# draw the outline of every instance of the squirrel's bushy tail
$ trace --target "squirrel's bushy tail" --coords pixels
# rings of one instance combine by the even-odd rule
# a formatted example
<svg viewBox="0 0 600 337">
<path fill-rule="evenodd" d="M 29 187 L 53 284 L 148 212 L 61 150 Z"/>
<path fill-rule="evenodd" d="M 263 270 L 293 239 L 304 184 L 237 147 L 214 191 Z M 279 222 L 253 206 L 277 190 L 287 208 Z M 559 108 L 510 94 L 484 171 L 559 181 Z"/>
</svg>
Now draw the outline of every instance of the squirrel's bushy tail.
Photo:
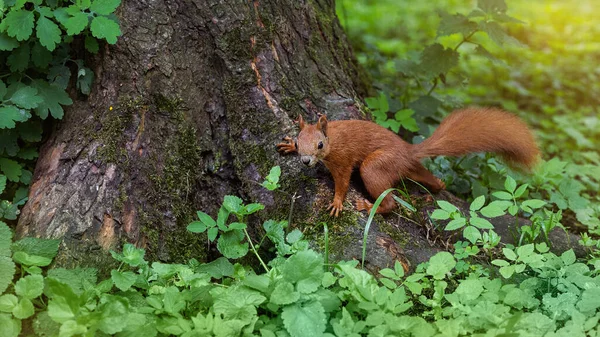
<svg viewBox="0 0 600 337">
<path fill-rule="evenodd" d="M 526 124 L 517 116 L 495 108 L 466 108 L 452 113 L 446 117 L 432 135 L 421 143 L 414 145 L 412 149 L 414 156 L 418 159 L 440 155 L 457 156 L 475 152 L 492 152 L 500 154 L 510 164 L 518 164 L 531 169 L 538 160 L 539 152 L 533 136 Z"/>
</svg>

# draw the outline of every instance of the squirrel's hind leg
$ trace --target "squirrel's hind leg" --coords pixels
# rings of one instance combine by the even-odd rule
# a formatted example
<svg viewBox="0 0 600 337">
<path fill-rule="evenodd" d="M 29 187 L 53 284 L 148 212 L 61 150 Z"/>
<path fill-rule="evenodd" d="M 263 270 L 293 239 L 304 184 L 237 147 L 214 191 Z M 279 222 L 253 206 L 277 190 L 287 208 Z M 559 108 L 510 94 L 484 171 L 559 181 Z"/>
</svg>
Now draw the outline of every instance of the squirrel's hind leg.
<svg viewBox="0 0 600 337">
<path fill-rule="evenodd" d="M 379 150 L 370 154 L 362 163 L 360 167 L 360 173 L 365 187 L 373 199 L 375 200 L 379 197 L 381 193 L 393 186 L 399 180 L 399 176 L 391 164 L 393 161 L 392 154 Z M 377 213 L 387 213 L 394 209 L 395 203 L 390 192 L 383 200 L 377 209 Z M 356 203 L 356 209 L 360 211 L 365 209 L 368 213 L 372 208 L 373 204 L 367 200 L 358 200 Z M 390 160 L 387 160 L 388 155 Z"/>
<path fill-rule="evenodd" d="M 432 192 L 436 193 L 445 188 L 445 183 L 441 180 L 435 176 L 421 164 L 417 163 L 409 172 L 406 177 L 423 184 Z"/>
</svg>

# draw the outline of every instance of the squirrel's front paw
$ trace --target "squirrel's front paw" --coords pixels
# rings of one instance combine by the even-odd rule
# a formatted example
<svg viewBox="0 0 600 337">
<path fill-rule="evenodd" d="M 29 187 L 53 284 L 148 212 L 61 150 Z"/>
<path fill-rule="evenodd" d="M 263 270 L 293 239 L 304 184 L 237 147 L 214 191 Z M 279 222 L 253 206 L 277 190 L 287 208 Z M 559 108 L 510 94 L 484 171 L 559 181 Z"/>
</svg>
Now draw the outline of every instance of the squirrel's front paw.
<svg viewBox="0 0 600 337">
<path fill-rule="evenodd" d="M 334 200 L 329 206 L 326 210 L 330 210 L 330 215 L 333 216 L 337 217 L 339 214 L 343 209 L 343 205 L 342 201 L 336 200 Z"/>
<path fill-rule="evenodd" d="M 297 152 L 297 150 L 295 142 L 291 137 L 285 137 L 283 138 L 284 142 L 277 144 L 277 149 L 280 153 L 285 154 L 293 153 Z"/>
<path fill-rule="evenodd" d="M 369 214 L 371 210 L 373 205 L 372 203 L 365 199 L 360 199 L 356 201 L 356 205 L 355 206 L 357 211 L 361 211 L 365 210 Z"/>
</svg>

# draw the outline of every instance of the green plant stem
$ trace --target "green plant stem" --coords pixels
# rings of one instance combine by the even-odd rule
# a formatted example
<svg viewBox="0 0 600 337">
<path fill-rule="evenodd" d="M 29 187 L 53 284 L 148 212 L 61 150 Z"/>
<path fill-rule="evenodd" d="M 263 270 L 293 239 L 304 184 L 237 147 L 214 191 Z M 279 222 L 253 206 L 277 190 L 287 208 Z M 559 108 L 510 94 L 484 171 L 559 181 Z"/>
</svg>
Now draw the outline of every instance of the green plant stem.
<svg viewBox="0 0 600 337">
<path fill-rule="evenodd" d="M 243 230 L 250 245 L 253 252 L 258 259 L 267 273 L 270 271 L 269 269 L 258 253 L 246 229 L 243 229 Z"/>
</svg>

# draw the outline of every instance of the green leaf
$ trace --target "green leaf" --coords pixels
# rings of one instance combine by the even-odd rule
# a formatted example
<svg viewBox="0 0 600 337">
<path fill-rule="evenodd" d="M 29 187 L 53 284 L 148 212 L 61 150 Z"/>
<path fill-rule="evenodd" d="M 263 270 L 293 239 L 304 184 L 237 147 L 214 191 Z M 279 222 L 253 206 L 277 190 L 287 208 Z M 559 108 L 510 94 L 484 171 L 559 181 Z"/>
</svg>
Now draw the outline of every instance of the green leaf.
<svg viewBox="0 0 600 337">
<path fill-rule="evenodd" d="M 18 47 L 19 47 L 19 42 L 15 39 L 11 37 L 9 37 L 6 33 L 0 32 L 0 51 L 10 51 Z"/>
<path fill-rule="evenodd" d="M 41 295 L 43 290 L 44 284 L 44 280 L 43 276 L 39 275 L 28 275 L 18 280 L 15 284 L 15 292 L 18 296 L 23 297 L 28 299 L 32 299 L 36 298 Z"/>
<path fill-rule="evenodd" d="M 11 337 L 19 337 L 21 330 L 21 321 L 16 319 L 12 319 L 11 315 L 4 314 L 0 314 L 0 336 Z"/>
<path fill-rule="evenodd" d="M 207 235 L 210 242 L 214 242 L 218 234 L 219 230 L 219 228 L 217 227 L 213 227 L 208 230 Z"/>
<path fill-rule="evenodd" d="M 453 230 L 455 230 L 463 227 L 466 223 L 466 219 L 464 218 L 459 218 L 457 219 L 451 220 L 446 226 L 444 230 L 448 231 Z"/>
<path fill-rule="evenodd" d="M 440 36 L 451 35 L 456 33 L 460 33 L 465 37 L 477 29 L 477 23 L 471 21 L 465 16 L 461 14 L 450 15 L 450 14 L 446 12 L 440 13 L 441 21 L 438 27 L 437 34 L 438 38 Z"/>
<path fill-rule="evenodd" d="M 98 312 L 101 312 L 101 317 L 97 327 L 103 332 L 109 335 L 113 335 L 122 331 L 127 326 L 128 322 L 127 316 L 130 310 L 127 299 L 119 296 L 113 296 L 108 294 L 104 294 L 101 299 L 101 303 L 98 308 Z"/>
<path fill-rule="evenodd" d="M 248 242 L 242 242 L 245 238 L 243 231 L 239 230 L 232 230 L 221 234 L 218 240 L 217 244 L 217 248 L 222 255 L 230 259 L 236 259 L 242 257 L 246 255 L 248 251 Z"/>
<path fill-rule="evenodd" d="M 14 262 L 10 257 L 6 256 L 0 256 L 0 294 L 4 292 L 13 279 L 13 277 L 16 271 Z"/>
<path fill-rule="evenodd" d="M 294 290 L 294 287 L 292 283 L 281 281 L 277 285 L 271 294 L 270 298 L 270 302 L 279 305 L 287 305 L 295 302 L 299 300 L 300 294 Z"/>
<path fill-rule="evenodd" d="M 524 184 L 518 187 L 514 193 L 515 197 L 518 198 L 522 196 L 525 192 L 527 189 L 529 185 L 528 184 Z"/>
<path fill-rule="evenodd" d="M 440 208 L 450 213 L 452 213 L 458 210 L 458 208 L 452 204 L 446 201 L 442 200 L 438 200 L 437 203 Z"/>
<path fill-rule="evenodd" d="M 35 43 L 31 51 L 31 60 L 33 61 L 34 65 L 38 67 L 43 69 L 47 68 L 52 60 L 52 53 L 41 45 L 40 43 Z"/>
<path fill-rule="evenodd" d="M 459 55 L 457 52 L 449 48 L 444 48 L 440 43 L 435 43 L 435 44 L 427 46 L 423 51 L 421 55 L 421 61 L 419 67 L 424 73 L 433 77 L 447 73 L 452 68 L 458 65 Z"/>
<path fill-rule="evenodd" d="M 267 297 L 265 297 L 257 291 L 243 287 L 239 287 L 225 292 L 215 298 L 213 307 L 215 314 L 222 315 L 227 319 L 237 319 L 249 323 L 256 314 L 256 307 L 265 301 Z"/>
<path fill-rule="evenodd" d="M 0 221 L 0 257 L 10 257 L 11 252 L 10 247 L 12 240 L 13 235 L 11 229 L 4 222 Z M 0 176 L 0 195 L 4 189 L 3 182 L 6 183 L 6 177 L 1 175 Z M 0 275 L 2 272 L 0 269 Z"/>
<path fill-rule="evenodd" d="M 505 2 L 505 0 L 478 0 L 477 4 L 478 8 L 479 8 L 486 13 L 490 14 L 499 13 L 505 13 L 507 10 L 507 6 Z"/>
<path fill-rule="evenodd" d="M 68 95 L 66 91 L 55 85 L 52 85 L 45 81 L 41 80 L 35 80 L 32 85 L 38 90 L 38 94 L 42 99 L 42 101 L 35 109 L 36 114 L 42 119 L 46 119 L 48 115 L 48 111 L 55 119 L 63 119 L 64 111 L 61 105 L 71 105 L 73 102 Z"/>
<path fill-rule="evenodd" d="M 264 209 L 264 205 L 259 203 L 253 203 L 249 204 L 244 207 L 243 214 L 246 215 L 252 214 L 260 210 Z"/>
<path fill-rule="evenodd" d="M 13 254 L 14 261 L 20 264 L 27 266 L 40 266 L 38 267 L 48 266 L 52 261 L 52 259 L 40 256 L 35 255 L 31 255 L 21 251 L 18 251 Z"/>
<path fill-rule="evenodd" d="M 94 268 L 76 268 L 72 269 L 58 268 L 53 268 L 48 271 L 48 277 L 63 283 L 71 288 L 75 294 L 79 295 L 82 294 L 85 288 L 90 285 L 95 285 L 97 282 L 97 270 Z M 111 282 L 110 288 L 112 288 L 112 281 L 109 279 L 107 280 Z"/>
<path fill-rule="evenodd" d="M 24 252 L 31 255 L 35 255 L 44 257 L 52 259 L 56 256 L 58 252 L 58 248 L 61 240 L 57 239 L 44 239 L 31 237 L 27 237 L 13 243 L 12 248 L 13 252 Z"/>
<path fill-rule="evenodd" d="M 57 44 L 61 42 L 61 30 L 54 22 L 43 16 L 40 16 L 38 20 L 36 30 L 36 34 L 42 46 L 46 47 L 49 51 L 53 51 L 56 47 Z"/>
<path fill-rule="evenodd" d="M 0 129 L 8 128 L 10 129 L 15 128 L 16 124 L 15 122 L 23 121 L 25 115 L 25 111 L 20 109 L 13 105 L 6 105 L 4 106 L 0 106 Z"/>
<path fill-rule="evenodd" d="M 117 40 L 117 37 L 121 35 L 121 32 L 118 24 L 110 19 L 103 16 L 99 16 L 94 18 L 91 24 L 90 29 L 93 36 L 100 39 L 104 39 L 110 44 L 115 44 Z"/>
<path fill-rule="evenodd" d="M 437 209 L 431 214 L 431 218 L 434 219 L 441 220 L 445 220 L 450 218 L 450 213 L 447 211 L 441 209 Z"/>
<path fill-rule="evenodd" d="M 440 252 L 430 258 L 429 262 L 429 266 L 427 268 L 426 273 L 431 276 L 435 279 L 440 280 L 445 278 L 446 274 L 450 272 L 454 268 L 456 264 L 454 257 L 450 253 L 446 252 Z"/>
<path fill-rule="evenodd" d="M 580 300 L 577 304 L 577 306 L 582 313 L 590 313 L 593 315 L 600 306 L 600 288 L 594 287 L 595 288 L 585 289 L 581 295 Z"/>
<path fill-rule="evenodd" d="M 473 201 L 470 206 L 470 210 L 472 211 L 476 211 L 480 209 L 484 205 L 485 201 L 485 196 L 481 195 L 474 200 Z"/>
<path fill-rule="evenodd" d="M 186 227 L 189 232 L 196 233 L 202 233 L 206 231 L 207 227 L 203 222 L 199 221 L 195 221 L 191 223 Z"/>
<path fill-rule="evenodd" d="M 512 261 L 515 261 L 517 258 L 517 256 L 513 250 L 508 248 L 502 248 L 503 252 L 506 258 Z"/>
<path fill-rule="evenodd" d="M 90 11 L 103 15 L 108 15 L 114 12 L 121 2 L 121 0 L 94 0 L 91 4 Z"/>
<path fill-rule="evenodd" d="M 491 218 L 501 216 L 505 214 L 507 208 L 512 205 L 512 202 L 500 200 L 496 200 L 481 209 L 480 213 L 486 217 Z"/>
<path fill-rule="evenodd" d="M 89 18 L 87 14 L 83 12 L 78 12 L 64 21 L 63 24 L 67 30 L 67 34 L 72 36 L 79 34 L 88 26 L 89 22 Z"/>
<path fill-rule="evenodd" d="M 576 261 L 576 256 L 573 250 L 574 249 L 569 249 L 569 250 L 564 252 L 560 257 L 563 262 L 566 266 L 574 264 Z"/>
<path fill-rule="evenodd" d="M 488 220 L 478 217 L 473 217 L 470 219 L 470 223 L 474 226 L 481 229 L 493 229 L 494 227 Z"/>
<path fill-rule="evenodd" d="M 137 278 L 137 275 L 130 271 L 120 272 L 116 270 L 111 270 L 111 278 L 114 283 L 114 285 L 122 291 L 126 291 L 130 289 L 130 288 L 135 282 Z"/>
<path fill-rule="evenodd" d="M 321 336 L 325 330 L 327 321 L 323 306 L 318 302 L 309 302 L 307 303 L 290 305 L 283 308 L 281 315 L 284 325 L 288 333 L 293 337 Z"/>
<path fill-rule="evenodd" d="M 214 227 L 216 226 L 216 222 L 207 214 L 203 212 L 199 211 L 197 211 L 197 215 L 200 220 L 207 228 Z"/>
<path fill-rule="evenodd" d="M 22 166 L 17 162 L 13 160 L 6 158 L 0 158 L 0 169 L 3 173 L 9 180 L 14 182 L 18 182 L 20 177 L 22 173 Z M 0 114 L 4 112 L 0 107 Z"/>
<path fill-rule="evenodd" d="M 18 304 L 14 307 L 12 312 L 13 316 L 19 319 L 25 319 L 33 315 L 35 312 L 33 304 L 30 299 L 26 298 L 21 298 Z"/>
<path fill-rule="evenodd" d="M 4 312 L 11 313 L 13 309 L 17 306 L 19 300 L 15 295 L 11 294 L 5 294 L 1 296 L 0 297 L 0 312 Z"/>
<path fill-rule="evenodd" d="M 121 261 L 126 263 L 131 266 L 137 266 L 142 264 L 146 261 L 144 261 L 145 250 L 141 248 L 137 248 L 132 244 L 128 243 L 123 246 L 122 257 Z"/>
<path fill-rule="evenodd" d="M 509 193 L 504 191 L 499 191 L 492 193 L 492 195 L 500 199 L 505 200 L 513 200 L 513 198 L 512 194 Z"/>
<path fill-rule="evenodd" d="M 506 34 L 502 27 L 496 22 L 487 22 L 483 21 L 479 23 L 479 27 L 482 31 L 486 32 L 493 41 L 500 46 L 507 42 L 513 44 L 520 44 L 517 40 Z"/>
<path fill-rule="evenodd" d="M 238 197 L 230 195 L 226 195 L 224 198 L 223 205 L 229 212 L 238 214 L 242 211 L 242 207 L 243 201 Z"/>
<path fill-rule="evenodd" d="M 505 278 L 509 278 L 513 275 L 515 271 L 515 267 L 512 265 L 507 265 L 509 266 L 504 266 L 499 269 L 500 274 Z"/>
<path fill-rule="evenodd" d="M 312 250 L 308 250 L 306 251 L 301 251 L 291 256 L 285 262 L 282 269 L 284 277 L 287 281 L 296 284 L 297 291 L 301 293 L 308 294 L 316 291 L 320 287 L 324 272 L 323 269 L 323 257 Z"/>
<path fill-rule="evenodd" d="M 502 267 L 510 265 L 509 262 L 506 261 L 501 259 L 496 259 L 490 262 L 493 263 L 491 264 Z"/>
<path fill-rule="evenodd" d="M 27 86 L 23 86 L 16 91 L 10 98 L 11 102 L 20 107 L 26 109 L 31 109 L 37 107 L 39 103 L 41 103 L 43 99 L 37 95 L 37 89 L 33 87 Z"/>
<path fill-rule="evenodd" d="M 201 264 L 196 270 L 197 272 L 202 273 L 207 273 L 213 278 L 220 279 L 224 277 L 231 277 L 234 273 L 234 267 L 228 259 L 224 257 L 220 257 L 215 260 L 209 263 Z"/>
<path fill-rule="evenodd" d="M 6 31 L 9 36 L 18 38 L 16 40 L 22 41 L 27 40 L 31 35 L 33 30 L 34 24 L 34 14 L 33 12 L 21 9 L 14 10 L 10 11 L 3 20 L 8 28 Z"/>
<path fill-rule="evenodd" d="M 230 224 L 228 228 L 231 230 L 242 230 L 247 228 L 247 225 L 244 223 L 236 222 L 234 222 Z"/>
<path fill-rule="evenodd" d="M 7 64 L 12 72 L 21 72 L 27 69 L 29 65 L 30 55 L 30 49 L 29 44 L 24 44 L 13 50 L 7 59 Z"/>
<path fill-rule="evenodd" d="M 475 53 L 480 56 L 484 57 L 493 62 L 497 64 L 503 64 L 503 61 L 502 61 L 496 57 L 485 48 L 483 46 L 479 45 L 478 45 L 475 50 Z"/>
<path fill-rule="evenodd" d="M 71 71 L 66 65 L 58 65 L 52 66 L 49 70 L 47 78 L 50 82 L 50 84 L 64 90 L 66 89 L 69 83 L 71 75 Z M 49 84 L 48 83 L 44 81 L 45 84 Z"/>
<path fill-rule="evenodd" d="M 534 199 L 531 199 L 523 201 L 521 205 L 524 206 L 529 207 L 533 209 L 537 209 L 542 207 L 546 205 L 547 204 L 544 200 Z"/>
<path fill-rule="evenodd" d="M 303 236 L 303 234 L 299 229 L 295 229 L 293 230 L 287 234 L 286 239 L 287 242 L 291 244 L 298 242 Z M 287 220 L 286 223 L 287 225 Z"/>
<path fill-rule="evenodd" d="M 512 194 L 515 191 L 516 187 L 516 182 L 512 177 L 508 176 L 507 176 L 505 181 L 504 184 L 505 189 Z"/>
<path fill-rule="evenodd" d="M 87 332 L 87 328 L 85 325 L 77 323 L 75 320 L 68 320 L 61 325 L 60 330 L 59 336 L 62 337 L 81 335 L 85 334 Z"/>
<path fill-rule="evenodd" d="M 90 52 L 94 54 L 98 53 L 99 49 L 99 45 L 96 39 L 89 35 L 85 37 L 85 48 Z"/>
<path fill-rule="evenodd" d="M 464 230 L 463 231 L 463 236 L 473 244 L 475 244 L 477 241 L 483 239 L 479 230 L 473 226 L 466 226 Z"/>
</svg>

